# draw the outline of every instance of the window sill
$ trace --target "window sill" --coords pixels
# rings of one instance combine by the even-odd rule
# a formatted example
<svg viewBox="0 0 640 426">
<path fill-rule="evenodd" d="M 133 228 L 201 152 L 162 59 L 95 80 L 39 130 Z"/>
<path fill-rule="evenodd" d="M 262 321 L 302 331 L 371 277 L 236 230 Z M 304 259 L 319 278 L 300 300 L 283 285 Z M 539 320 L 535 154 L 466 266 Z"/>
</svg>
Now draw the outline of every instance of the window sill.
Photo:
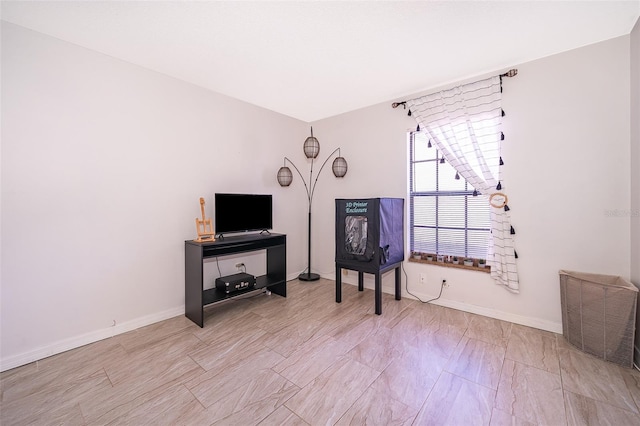
<svg viewBox="0 0 640 426">
<path fill-rule="evenodd" d="M 444 267 L 462 269 L 487 273 L 490 273 L 491 268 L 488 266 L 484 267 L 472 266 L 467 266 L 463 264 L 456 264 L 448 262 L 431 261 L 424 259 L 415 259 L 417 258 L 409 258 L 409 262 L 427 264 Z"/>
</svg>

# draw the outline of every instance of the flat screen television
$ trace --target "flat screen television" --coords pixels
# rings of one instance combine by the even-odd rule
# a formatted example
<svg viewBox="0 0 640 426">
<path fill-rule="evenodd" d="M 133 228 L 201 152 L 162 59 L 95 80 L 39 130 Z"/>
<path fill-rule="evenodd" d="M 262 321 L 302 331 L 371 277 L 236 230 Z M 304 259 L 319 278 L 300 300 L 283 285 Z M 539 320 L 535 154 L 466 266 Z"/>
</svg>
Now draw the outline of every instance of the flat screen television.
<svg viewBox="0 0 640 426">
<path fill-rule="evenodd" d="M 218 234 L 270 230 L 272 229 L 272 195 L 217 193 L 215 195 L 214 215 L 215 231 Z"/>
</svg>

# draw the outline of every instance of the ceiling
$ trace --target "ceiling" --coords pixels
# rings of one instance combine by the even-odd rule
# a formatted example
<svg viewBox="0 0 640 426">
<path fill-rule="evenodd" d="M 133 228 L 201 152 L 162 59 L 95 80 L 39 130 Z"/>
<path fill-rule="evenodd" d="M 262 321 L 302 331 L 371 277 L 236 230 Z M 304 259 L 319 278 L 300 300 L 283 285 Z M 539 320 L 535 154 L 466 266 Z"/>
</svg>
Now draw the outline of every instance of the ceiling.
<svg viewBox="0 0 640 426">
<path fill-rule="evenodd" d="M 310 122 L 400 97 L 484 73 L 505 70 L 517 64 L 630 33 L 640 14 L 640 1 L 417 1 L 350 1 L 340 2 L 318 1 L 273 2 L 219 1 L 85 1 L 72 2 L 2 1 L 0 12 L 4 20 L 295 118 Z"/>
</svg>

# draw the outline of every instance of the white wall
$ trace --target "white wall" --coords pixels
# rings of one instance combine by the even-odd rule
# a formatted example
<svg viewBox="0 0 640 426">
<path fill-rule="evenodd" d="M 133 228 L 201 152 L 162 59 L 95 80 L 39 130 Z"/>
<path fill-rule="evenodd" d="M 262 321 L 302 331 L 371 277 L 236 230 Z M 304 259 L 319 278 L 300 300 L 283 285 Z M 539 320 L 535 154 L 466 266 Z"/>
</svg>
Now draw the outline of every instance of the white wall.
<svg viewBox="0 0 640 426">
<path fill-rule="evenodd" d="M 640 289 L 640 118 L 640 21 L 638 19 L 630 35 L 630 45 L 631 105 L 630 109 L 631 125 L 630 130 L 631 152 L 631 202 L 630 228 L 631 254 L 631 281 Z M 640 366 L 640 314 L 636 318 L 635 353 L 635 363 Z M 640 313 L 640 300 L 638 306 Z"/>
<path fill-rule="evenodd" d="M 199 196 L 205 197 L 208 217 L 212 215 L 214 192 L 272 193 L 274 197 L 274 231 L 301 236 L 306 228 L 306 217 L 288 206 L 303 204 L 295 191 L 281 189 L 274 178 L 285 154 L 294 157 L 308 133 L 308 124 L 197 87 L 174 79 L 5 22 L 2 26 L 2 183 L 1 370 L 184 312 L 184 240 L 195 238 L 195 218 L 200 216 Z M 305 267 L 304 243 L 290 237 L 288 255 L 290 276 Z M 232 261 L 220 262 L 223 274 L 236 272 Z M 265 264 L 249 259 L 249 271 Z"/>
<path fill-rule="evenodd" d="M 503 154 L 505 179 L 504 188 L 510 200 L 512 222 L 517 232 L 516 237 L 521 293 L 516 296 L 495 285 L 487 274 L 405 262 L 410 291 L 426 298 L 437 296 L 442 277 L 450 284 L 442 296 L 442 304 L 554 331 L 562 331 L 558 271 L 564 269 L 630 276 L 629 217 L 608 217 L 607 210 L 628 210 L 630 173 L 629 160 L 629 37 L 625 36 L 517 66 L 519 76 L 504 81 L 505 139 Z M 406 131 L 417 125 L 403 110 L 394 110 L 388 102 L 313 123 L 318 136 L 341 141 L 350 169 L 345 182 L 329 181 L 320 193 L 316 229 L 316 264 L 324 275 L 333 276 L 333 232 L 334 221 L 332 197 L 406 197 L 407 150 Z M 394 274 L 388 273 L 383 280 L 385 287 L 391 292 Z M 426 273 L 429 281 L 422 287 L 418 282 L 418 273 Z M 344 280 L 355 282 L 355 275 L 350 275 Z"/>
<path fill-rule="evenodd" d="M 631 277 L 633 282 L 640 287 L 640 117 L 640 20 L 638 20 L 631 34 L 631 46 L 630 50 L 631 60 L 630 75 L 631 73 L 631 110 L 630 114 L 631 118 L 631 213 Z"/>
</svg>

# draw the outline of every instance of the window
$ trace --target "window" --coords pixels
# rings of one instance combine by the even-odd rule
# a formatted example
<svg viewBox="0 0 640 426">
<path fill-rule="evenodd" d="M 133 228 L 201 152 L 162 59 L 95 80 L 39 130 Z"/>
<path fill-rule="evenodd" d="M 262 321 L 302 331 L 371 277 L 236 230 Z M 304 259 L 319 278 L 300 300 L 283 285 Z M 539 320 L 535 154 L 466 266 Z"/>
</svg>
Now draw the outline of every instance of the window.
<svg viewBox="0 0 640 426">
<path fill-rule="evenodd" d="M 486 258 L 490 227 L 490 213 L 487 197 L 481 195 L 473 196 L 474 190 L 462 177 L 457 174 L 455 169 L 442 158 L 435 146 L 429 147 L 428 137 L 419 131 L 410 134 L 410 175 L 409 179 L 410 195 L 410 248 L 412 252 L 426 253 L 483 259 Z"/>
</svg>

